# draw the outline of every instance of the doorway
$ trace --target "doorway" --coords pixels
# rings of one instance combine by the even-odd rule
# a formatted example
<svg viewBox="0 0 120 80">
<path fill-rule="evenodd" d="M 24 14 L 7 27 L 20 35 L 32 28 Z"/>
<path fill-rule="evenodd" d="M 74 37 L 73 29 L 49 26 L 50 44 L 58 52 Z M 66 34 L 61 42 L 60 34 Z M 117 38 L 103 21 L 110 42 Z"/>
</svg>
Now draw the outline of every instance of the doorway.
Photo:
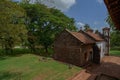
<svg viewBox="0 0 120 80">
<path fill-rule="evenodd" d="M 90 51 L 89 56 L 89 61 L 92 62 L 93 60 L 93 53 L 94 52 Z"/>
<path fill-rule="evenodd" d="M 94 43 L 93 50 L 93 62 L 97 64 L 100 64 L 100 51 L 97 45 L 95 44 Z"/>
</svg>

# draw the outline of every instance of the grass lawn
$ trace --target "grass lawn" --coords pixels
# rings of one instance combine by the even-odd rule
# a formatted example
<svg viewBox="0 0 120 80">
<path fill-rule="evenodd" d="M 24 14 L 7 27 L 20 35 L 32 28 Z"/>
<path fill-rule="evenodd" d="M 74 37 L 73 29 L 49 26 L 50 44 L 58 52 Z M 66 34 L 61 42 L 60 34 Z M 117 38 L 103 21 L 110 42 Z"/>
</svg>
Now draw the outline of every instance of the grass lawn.
<svg viewBox="0 0 120 80">
<path fill-rule="evenodd" d="M 110 55 L 115 56 L 120 56 L 120 51 L 116 50 L 110 50 Z"/>
<path fill-rule="evenodd" d="M 24 55 L 13 57 L 0 57 L 0 80 L 65 80 L 72 77 L 73 76 L 80 71 L 81 68 L 75 66 L 74 65 L 72 69 L 68 69 L 68 65 L 58 62 L 50 58 L 45 61 L 41 60 L 39 60 L 40 58 L 40 56 L 38 56 L 31 54 L 24 54 Z"/>
</svg>

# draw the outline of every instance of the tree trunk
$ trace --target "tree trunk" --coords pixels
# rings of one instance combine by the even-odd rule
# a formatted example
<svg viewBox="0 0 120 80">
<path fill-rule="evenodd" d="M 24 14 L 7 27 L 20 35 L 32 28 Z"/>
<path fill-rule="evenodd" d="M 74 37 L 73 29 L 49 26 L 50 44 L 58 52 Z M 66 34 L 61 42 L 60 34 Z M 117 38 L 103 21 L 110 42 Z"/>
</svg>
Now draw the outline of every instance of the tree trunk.
<svg viewBox="0 0 120 80">
<path fill-rule="evenodd" d="M 48 47 L 46 45 L 45 50 L 45 52 L 48 53 Z"/>
</svg>

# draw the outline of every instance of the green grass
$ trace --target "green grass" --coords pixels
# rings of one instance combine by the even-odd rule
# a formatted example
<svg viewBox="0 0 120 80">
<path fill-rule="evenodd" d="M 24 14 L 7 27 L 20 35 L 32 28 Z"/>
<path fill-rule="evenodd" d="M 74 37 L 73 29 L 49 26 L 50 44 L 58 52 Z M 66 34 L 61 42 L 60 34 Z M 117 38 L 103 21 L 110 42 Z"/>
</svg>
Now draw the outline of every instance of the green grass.
<svg viewBox="0 0 120 80">
<path fill-rule="evenodd" d="M 44 61 L 45 60 L 38 60 L 42 57 L 31 54 L 24 54 L 24 55 L 13 57 L 14 56 L 10 57 L 4 56 L 5 57 L 0 57 L 0 80 L 33 80 L 37 79 L 42 80 L 65 80 L 69 78 L 70 78 L 81 70 L 81 68 L 75 66 L 74 65 L 72 69 L 70 69 L 69 70 L 68 65 L 58 62 L 50 58 L 48 58 L 48 59 Z"/>
<path fill-rule="evenodd" d="M 116 50 L 111 50 L 110 53 L 110 55 L 115 56 L 120 56 L 120 51 Z"/>
</svg>

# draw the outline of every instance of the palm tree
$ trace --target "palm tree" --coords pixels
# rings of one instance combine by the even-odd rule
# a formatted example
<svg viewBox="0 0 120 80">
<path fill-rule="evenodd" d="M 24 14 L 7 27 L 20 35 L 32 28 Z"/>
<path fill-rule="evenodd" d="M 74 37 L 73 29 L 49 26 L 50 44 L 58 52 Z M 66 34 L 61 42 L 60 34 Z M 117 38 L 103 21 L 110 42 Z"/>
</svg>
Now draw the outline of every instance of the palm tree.
<svg viewBox="0 0 120 80">
<path fill-rule="evenodd" d="M 110 27 L 113 31 L 115 28 L 115 26 L 110 15 L 108 15 L 106 21 L 110 26 Z"/>
</svg>

